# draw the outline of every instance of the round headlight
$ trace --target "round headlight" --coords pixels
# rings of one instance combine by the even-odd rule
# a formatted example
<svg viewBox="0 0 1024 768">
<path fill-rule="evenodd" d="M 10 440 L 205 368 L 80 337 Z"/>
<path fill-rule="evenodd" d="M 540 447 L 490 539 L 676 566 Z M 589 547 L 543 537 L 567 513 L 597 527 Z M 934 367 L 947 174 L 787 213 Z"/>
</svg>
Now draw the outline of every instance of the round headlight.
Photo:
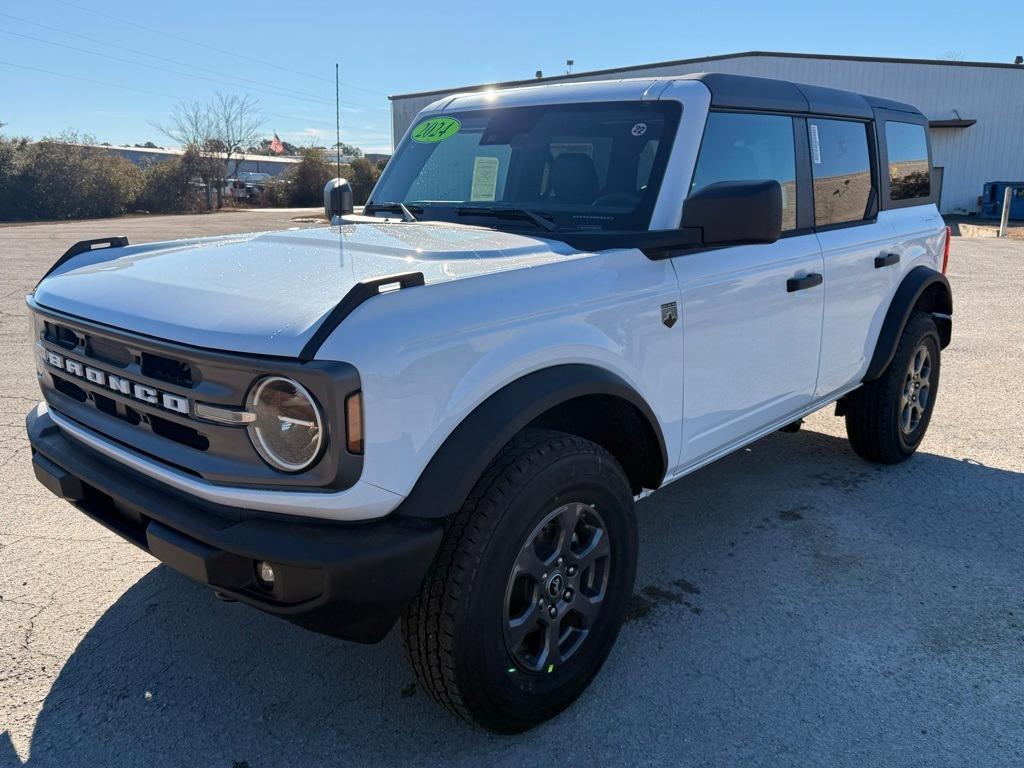
<svg viewBox="0 0 1024 768">
<path fill-rule="evenodd" d="M 260 380 L 250 393 L 248 400 L 248 410 L 256 416 L 247 428 L 254 446 L 262 458 L 271 466 L 284 472 L 297 472 L 305 469 L 315 462 L 319 456 L 324 437 L 322 419 L 319 409 L 308 391 L 298 383 L 287 378 L 272 376 Z"/>
</svg>

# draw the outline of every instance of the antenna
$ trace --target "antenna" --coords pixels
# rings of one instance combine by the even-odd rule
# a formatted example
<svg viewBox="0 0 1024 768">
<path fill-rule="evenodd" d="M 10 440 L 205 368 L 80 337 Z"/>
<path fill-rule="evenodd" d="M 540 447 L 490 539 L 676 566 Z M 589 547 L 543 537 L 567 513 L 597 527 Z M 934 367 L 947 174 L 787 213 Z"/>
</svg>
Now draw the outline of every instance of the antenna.
<svg viewBox="0 0 1024 768">
<path fill-rule="evenodd" d="M 336 61 L 335 69 L 336 79 L 335 77 L 336 91 L 336 150 L 337 178 L 341 178 L 341 149 L 340 126 L 340 90 L 339 65 Z"/>
</svg>

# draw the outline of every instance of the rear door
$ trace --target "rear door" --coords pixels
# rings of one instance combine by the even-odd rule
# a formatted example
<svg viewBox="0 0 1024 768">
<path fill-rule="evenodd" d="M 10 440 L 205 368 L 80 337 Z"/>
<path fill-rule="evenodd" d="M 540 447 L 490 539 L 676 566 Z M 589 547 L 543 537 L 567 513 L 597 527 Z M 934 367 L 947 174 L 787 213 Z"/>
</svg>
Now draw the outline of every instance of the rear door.
<svg viewBox="0 0 1024 768">
<path fill-rule="evenodd" d="M 899 263 L 894 261 L 892 253 L 896 233 L 887 217 L 878 216 L 878 183 L 874 132 L 870 121 L 810 116 L 807 120 L 808 138 L 812 173 L 815 225 L 824 265 L 824 312 L 821 359 L 816 395 L 821 398 L 856 381 L 866 368 L 874 348 L 874 340 L 900 273 Z"/>
<path fill-rule="evenodd" d="M 881 217 L 887 218 L 896 235 L 893 251 L 899 255 L 900 275 L 919 265 L 942 269 L 941 258 L 945 243 L 945 224 L 938 207 L 941 194 L 942 168 L 932 167 L 927 122 L 923 116 L 887 110 L 876 110 L 881 162 Z"/>
<path fill-rule="evenodd" d="M 807 121 L 815 204 L 815 224 L 824 262 L 825 302 L 821 360 L 816 396 L 826 397 L 859 382 L 872 357 L 890 301 L 906 272 L 923 261 L 936 268 L 944 225 L 933 200 L 925 119 L 919 115 L 876 110 L 877 126 L 869 121 L 809 117 Z"/>
<path fill-rule="evenodd" d="M 803 194 L 799 158 L 806 156 L 806 132 L 802 118 L 784 115 L 713 111 L 708 118 L 690 192 L 719 181 L 778 179 L 784 191 L 783 237 L 774 244 L 730 247 L 680 255 L 672 259 L 680 281 L 683 334 L 683 443 L 680 464 L 691 464 L 719 452 L 801 409 L 812 400 L 817 378 L 824 290 L 814 276 L 821 276 L 822 264 L 817 240 L 810 226 L 804 226 L 809 214 L 808 194 Z"/>
</svg>

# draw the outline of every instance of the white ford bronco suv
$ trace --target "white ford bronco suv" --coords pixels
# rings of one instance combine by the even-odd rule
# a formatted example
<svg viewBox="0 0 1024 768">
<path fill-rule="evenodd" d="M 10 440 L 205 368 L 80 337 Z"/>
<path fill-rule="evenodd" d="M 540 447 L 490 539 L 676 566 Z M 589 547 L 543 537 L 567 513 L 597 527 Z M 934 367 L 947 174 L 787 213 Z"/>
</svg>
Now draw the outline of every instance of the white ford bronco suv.
<svg viewBox="0 0 1024 768">
<path fill-rule="evenodd" d="M 830 403 L 845 418 L 852 449 L 870 462 L 897 463 L 912 455 L 927 429 L 939 382 L 940 352 L 950 341 L 952 305 L 945 269 L 950 236 L 935 206 L 926 118 L 912 106 L 835 90 L 740 76 L 710 75 L 554 85 L 444 97 L 418 115 L 359 216 L 352 213 L 351 189 L 338 179 L 325 192 L 331 227 L 130 246 L 124 238 L 79 243 L 58 260 L 28 298 L 44 401 L 27 416 L 35 474 L 48 489 L 171 567 L 239 601 L 319 632 L 361 642 L 377 642 L 400 620 L 408 653 L 422 686 L 450 710 L 493 731 L 520 732 L 560 712 L 583 691 L 611 652 L 631 596 L 638 553 L 634 500 Z"/>
</svg>

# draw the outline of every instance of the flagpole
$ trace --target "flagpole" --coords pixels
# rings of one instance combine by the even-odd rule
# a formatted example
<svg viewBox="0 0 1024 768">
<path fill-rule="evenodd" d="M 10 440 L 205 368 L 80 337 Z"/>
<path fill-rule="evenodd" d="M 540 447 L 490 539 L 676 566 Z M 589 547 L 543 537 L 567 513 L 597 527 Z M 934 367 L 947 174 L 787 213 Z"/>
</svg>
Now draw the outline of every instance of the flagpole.
<svg viewBox="0 0 1024 768">
<path fill-rule="evenodd" d="M 336 68 L 336 149 L 337 177 L 341 178 L 341 150 L 340 127 L 340 92 L 339 65 L 336 61 L 335 70 Z"/>
</svg>

